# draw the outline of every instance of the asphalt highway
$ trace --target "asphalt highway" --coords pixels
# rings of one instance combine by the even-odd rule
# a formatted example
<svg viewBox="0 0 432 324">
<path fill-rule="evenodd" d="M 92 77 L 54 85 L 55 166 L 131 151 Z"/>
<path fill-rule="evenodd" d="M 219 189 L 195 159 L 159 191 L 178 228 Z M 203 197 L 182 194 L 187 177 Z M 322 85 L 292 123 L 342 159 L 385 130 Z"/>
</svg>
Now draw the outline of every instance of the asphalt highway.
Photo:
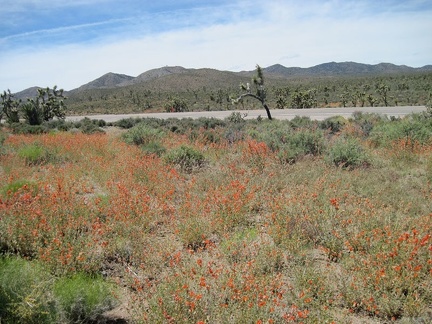
<svg viewBox="0 0 432 324">
<path fill-rule="evenodd" d="M 306 116 L 314 120 L 322 120 L 334 116 L 341 116 L 346 118 L 350 118 L 354 112 L 359 111 L 366 113 L 377 113 L 398 118 L 403 117 L 411 113 L 418 113 L 426 110 L 426 106 L 399 106 L 395 107 L 357 107 L 335 108 L 321 108 L 299 109 L 281 109 L 271 110 L 273 119 L 286 120 L 290 120 L 297 116 Z M 122 119 L 131 118 L 156 118 L 160 119 L 175 118 L 191 118 L 196 119 L 202 117 L 224 119 L 234 112 L 239 112 L 243 115 L 245 119 L 255 119 L 259 116 L 265 119 L 267 117 L 265 109 L 259 110 L 237 110 L 215 111 L 192 112 L 172 113 L 150 113 L 128 114 L 109 114 L 99 115 L 77 116 L 68 116 L 65 120 L 73 121 L 77 121 L 86 117 L 92 119 L 103 120 L 107 122 L 114 122 Z"/>
</svg>

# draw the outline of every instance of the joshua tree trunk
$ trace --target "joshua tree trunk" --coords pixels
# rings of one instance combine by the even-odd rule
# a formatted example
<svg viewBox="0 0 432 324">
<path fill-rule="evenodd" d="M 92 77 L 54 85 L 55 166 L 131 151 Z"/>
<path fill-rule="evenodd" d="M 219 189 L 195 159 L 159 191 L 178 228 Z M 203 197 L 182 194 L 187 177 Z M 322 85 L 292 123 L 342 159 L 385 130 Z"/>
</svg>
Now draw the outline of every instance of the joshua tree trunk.
<svg viewBox="0 0 432 324">
<path fill-rule="evenodd" d="M 261 102 L 262 105 L 266 111 L 268 119 L 272 121 L 272 118 L 269 107 L 266 103 L 266 91 L 264 85 L 264 76 L 261 67 L 258 65 L 256 66 L 257 72 L 256 76 L 252 80 L 256 95 L 252 91 L 250 84 L 248 82 L 246 85 L 242 84 L 240 86 L 242 90 L 246 90 L 248 92 L 241 94 L 239 98 L 233 101 L 233 103 L 237 103 L 241 101 L 245 97 L 251 97 L 256 99 Z"/>
<path fill-rule="evenodd" d="M 256 95 L 255 95 L 251 93 L 245 93 L 247 94 L 242 94 L 237 100 L 237 101 L 241 101 L 244 97 L 252 97 L 256 99 L 261 102 L 262 105 L 266 111 L 268 119 L 271 120 L 272 120 L 272 118 L 270 110 L 268 106 L 264 100 Z"/>
</svg>

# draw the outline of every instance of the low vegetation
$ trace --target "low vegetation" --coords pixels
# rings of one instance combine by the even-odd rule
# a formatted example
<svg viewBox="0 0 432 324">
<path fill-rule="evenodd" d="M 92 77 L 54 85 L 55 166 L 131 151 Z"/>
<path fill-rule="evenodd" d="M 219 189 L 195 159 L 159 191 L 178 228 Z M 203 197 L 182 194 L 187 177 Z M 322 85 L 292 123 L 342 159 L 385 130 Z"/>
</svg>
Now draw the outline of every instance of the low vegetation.
<svg viewBox="0 0 432 324">
<path fill-rule="evenodd" d="M 431 322 L 432 318 L 432 213 L 432 120 L 429 110 L 425 113 L 392 120 L 380 115 L 356 113 L 352 119 L 333 118 L 320 122 L 298 117 L 291 121 L 247 120 L 237 113 L 224 120 L 206 119 L 126 119 L 108 127 L 103 121 L 82 120 L 79 125 L 56 120 L 45 133 L 23 134 L 3 125 L 0 129 L 0 320 L 5 323 L 91 323 L 111 320 L 135 323 L 345 323 Z"/>
</svg>

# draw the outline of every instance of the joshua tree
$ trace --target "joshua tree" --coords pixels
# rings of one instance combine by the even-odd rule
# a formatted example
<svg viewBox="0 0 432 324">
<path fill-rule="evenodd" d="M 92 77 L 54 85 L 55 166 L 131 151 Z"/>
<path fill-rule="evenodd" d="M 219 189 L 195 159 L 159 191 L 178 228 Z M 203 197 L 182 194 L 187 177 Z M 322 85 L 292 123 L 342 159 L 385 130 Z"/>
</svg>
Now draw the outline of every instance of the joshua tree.
<svg viewBox="0 0 432 324">
<path fill-rule="evenodd" d="M 243 91 L 246 91 L 246 93 L 241 94 L 237 99 L 233 100 L 233 103 L 237 103 L 242 101 L 246 97 L 251 97 L 256 99 L 261 102 L 262 105 L 266 111 L 269 120 L 273 119 L 272 118 L 269 107 L 266 102 L 266 90 L 264 86 L 264 79 L 263 72 L 260 66 L 258 64 L 256 67 L 256 74 L 253 78 L 252 81 L 254 88 L 255 92 L 252 92 L 251 86 L 248 82 L 246 85 L 242 84 L 240 86 Z"/>
<path fill-rule="evenodd" d="M 175 98 L 173 99 L 172 99 L 167 103 L 165 105 L 165 110 L 168 112 L 184 112 L 188 111 L 188 107 L 187 102 L 181 99 Z"/>
<path fill-rule="evenodd" d="M 380 83 L 376 85 L 377 92 L 379 93 L 386 107 L 388 106 L 388 92 L 390 91 L 390 87 L 387 85 L 383 83 Z"/>
<path fill-rule="evenodd" d="M 23 105 L 22 109 L 24 114 L 24 118 L 27 120 L 30 125 L 40 125 L 44 121 L 48 121 L 56 117 L 60 119 L 65 119 L 65 108 L 64 99 L 66 99 L 63 94 L 63 89 L 57 89 L 57 86 L 54 86 L 53 89 L 48 88 L 50 87 L 38 89 L 38 95 L 36 98 L 28 99 L 27 103 Z"/>
<path fill-rule="evenodd" d="M 15 100 L 14 97 L 14 93 L 13 95 L 9 89 L 8 88 L 8 92 L 4 91 L 3 94 L 0 95 L 1 99 L 0 106 L 0 114 L 2 118 L 3 112 L 6 116 L 6 118 L 9 123 L 12 123 L 19 122 L 19 118 L 18 109 L 19 106 L 21 101 L 19 100 Z"/>
</svg>

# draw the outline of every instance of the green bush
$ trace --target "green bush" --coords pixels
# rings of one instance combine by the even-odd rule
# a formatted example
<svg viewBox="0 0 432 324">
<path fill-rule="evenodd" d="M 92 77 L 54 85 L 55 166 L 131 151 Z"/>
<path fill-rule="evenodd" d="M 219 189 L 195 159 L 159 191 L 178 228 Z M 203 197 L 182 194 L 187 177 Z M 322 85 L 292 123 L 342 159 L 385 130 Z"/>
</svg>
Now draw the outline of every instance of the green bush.
<svg viewBox="0 0 432 324">
<path fill-rule="evenodd" d="M 284 121 L 272 120 L 271 123 L 263 123 L 258 127 L 248 128 L 247 132 L 249 136 L 258 141 L 264 142 L 271 150 L 275 152 L 279 150 L 287 143 L 291 133 L 292 133 L 292 128 L 289 122 Z"/>
<path fill-rule="evenodd" d="M 320 128 L 324 130 L 328 130 L 333 134 L 338 133 L 343 127 L 347 122 L 347 121 L 344 117 L 340 116 L 334 116 L 326 119 L 320 122 Z"/>
<path fill-rule="evenodd" d="M 316 124 L 308 123 L 312 120 L 308 118 L 299 118 L 294 122 L 297 123 L 294 127 L 292 122 L 275 120 L 270 123 L 264 123 L 256 129 L 249 129 L 248 133 L 255 140 L 264 142 L 272 151 L 277 153 L 281 162 L 286 163 L 294 163 L 300 158 L 309 155 L 317 156 L 321 154 L 324 149 L 324 132 L 316 127 Z"/>
<path fill-rule="evenodd" d="M 388 118 L 384 116 L 377 113 L 364 113 L 360 111 L 355 111 L 357 112 L 354 112 L 351 119 L 356 125 L 360 126 L 361 129 L 365 137 L 369 136 L 369 135 L 374 128 L 375 126 L 388 122 Z"/>
<path fill-rule="evenodd" d="M 41 265 L 34 261 L 30 262 L 19 258 L 5 257 L 7 258 L 0 258 L 0 323 L 56 323 L 56 306 L 55 301 L 51 292 L 53 278 L 48 272 L 43 269 Z"/>
<path fill-rule="evenodd" d="M 201 117 L 196 120 L 196 121 L 199 125 L 199 126 L 204 128 L 205 129 L 214 129 L 217 127 L 222 127 L 226 126 L 226 122 L 223 120 L 211 117 L 212 118 L 202 117 Z"/>
<path fill-rule="evenodd" d="M 150 142 L 150 143 L 142 145 L 141 147 L 142 149 L 146 154 L 151 155 L 153 154 L 160 157 L 161 156 L 166 152 L 166 151 L 165 147 L 161 144 L 157 142 Z"/>
<path fill-rule="evenodd" d="M 68 131 L 73 128 L 77 126 L 75 126 L 76 123 L 70 121 L 66 121 L 62 119 L 57 119 L 55 120 L 51 120 L 43 123 L 43 127 L 44 126 L 51 130 L 55 130 L 56 129 L 60 131 Z"/>
<path fill-rule="evenodd" d="M 302 128 L 313 128 L 316 126 L 317 122 L 312 120 L 310 117 L 304 116 L 295 116 L 290 122 L 289 120 L 289 124 L 293 129 Z"/>
<path fill-rule="evenodd" d="M 26 180 L 16 180 L 2 187 L 2 194 L 5 196 L 12 195 L 19 191 L 20 190 L 24 189 L 29 191 L 34 195 L 37 193 L 38 189 L 37 185 L 34 182 Z"/>
<path fill-rule="evenodd" d="M 105 281 L 100 277 L 91 277 L 85 274 L 79 273 L 70 278 L 60 278 L 55 282 L 53 291 L 56 299 L 60 306 L 61 311 L 59 315 L 61 322 L 80 323 L 96 323 L 103 313 L 111 309 L 115 306 L 116 301 L 112 294 L 113 286 Z"/>
<path fill-rule="evenodd" d="M 245 119 L 246 115 L 243 115 L 239 112 L 232 112 L 229 116 L 225 118 L 225 121 L 231 123 L 238 124 L 236 123 L 241 123 L 245 122 Z"/>
<path fill-rule="evenodd" d="M 7 137 L 6 133 L 0 128 L 0 145 L 3 145 Z"/>
<path fill-rule="evenodd" d="M 406 118 L 401 120 L 397 120 L 378 125 L 373 130 L 370 135 L 371 142 L 377 146 L 382 146 L 384 147 L 390 145 L 392 141 L 403 139 L 409 139 L 417 142 L 421 144 L 429 143 L 432 139 L 432 119 L 420 119 Z"/>
<path fill-rule="evenodd" d="M 158 142 L 164 134 L 162 130 L 149 126 L 144 123 L 141 123 L 134 126 L 125 133 L 123 134 L 123 138 L 125 142 L 129 144 L 140 145 L 147 145 L 151 143 Z"/>
<path fill-rule="evenodd" d="M 7 136 L 0 128 L 0 156 L 6 152 L 4 145 L 4 143 L 7 137 Z"/>
<path fill-rule="evenodd" d="M 316 156 L 321 154 L 324 149 L 324 137 L 322 131 L 318 130 L 313 130 L 305 128 L 306 129 L 300 129 L 293 131 L 286 137 L 285 142 L 280 148 L 278 155 L 281 162 L 290 164 L 296 162 L 300 158 L 305 156 L 310 155 Z"/>
<path fill-rule="evenodd" d="M 14 134 L 39 134 L 48 133 L 49 129 L 45 126 L 43 125 L 31 125 L 24 123 L 14 123 L 9 126 Z"/>
<path fill-rule="evenodd" d="M 347 169 L 351 169 L 357 167 L 370 165 L 370 161 L 365 151 L 357 139 L 340 137 L 329 147 L 326 157 L 327 161 L 337 166 Z"/>
<path fill-rule="evenodd" d="M 101 316 L 104 312 L 113 308 L 117 302 L 113 295 L 114 286 L 101 278 L 80 273 L 70 277 L 56 278 L 52 275 L 37 261 L 29 261 L 15 257 L 2 257 L 0 261 L 0 323 L 92 323 L 101 322 Z"/>
<path fill-rule="evenodd" d="M 289 139 L 288 143 L 290 147 L 299 148 L 303 155 L 319 155 L 322 151 L 324 147 L 324 139 L 322 131 L 316 130 L 302 129 L 292 133 Z"/>
<path fill-rule="evenodd" d="M 107 125 L 106 124 L 103 120 L 92 120 L 88 118 L 84 118 L 80 123 L 79 127 L 84 134 L 86 134 L 104 133 L 104 131 L 99 127 L 103 127 Z"/>
<path fill-rule="evenodd" d="M 29 144 L 19 149 L 18 154 L 19 157 L 24 159 L 27 165 L 31 166 L 32 165 L 38 165 L 46 163 L 53 161 L 54 157 L 54 155 L 45 148 L 37 144 Z"/>
<path fill-rule="evenodd" d="M 129 129 L 131 128 L 142 121 L 142 119 L 140 118 L 125 118 L 127 119 L 122 119 L 114 123 L 114 126 L 121 127 L 119 128 Z"/>
<path fill-rule="evenodd" d="M 228 141 L 228 143 L 232 144 L 245 139 L 246 135 L 245 132 L 241 126 L 239 127 L 240 124 L 233 124 L 232 126 L 226 127 L 223 134 L 223 138 Z"/>
<path fill-rule="evenodd" d="M 201 167 L 205 164 L 205 158 L 203 154 L 199 151 L 189 146 L 184 145 L 172 150 L 165 154 L 164 159 L 166 163 L 171 164 L 177 167 L 186 172 L 190 172 Z"/>
</svg>

